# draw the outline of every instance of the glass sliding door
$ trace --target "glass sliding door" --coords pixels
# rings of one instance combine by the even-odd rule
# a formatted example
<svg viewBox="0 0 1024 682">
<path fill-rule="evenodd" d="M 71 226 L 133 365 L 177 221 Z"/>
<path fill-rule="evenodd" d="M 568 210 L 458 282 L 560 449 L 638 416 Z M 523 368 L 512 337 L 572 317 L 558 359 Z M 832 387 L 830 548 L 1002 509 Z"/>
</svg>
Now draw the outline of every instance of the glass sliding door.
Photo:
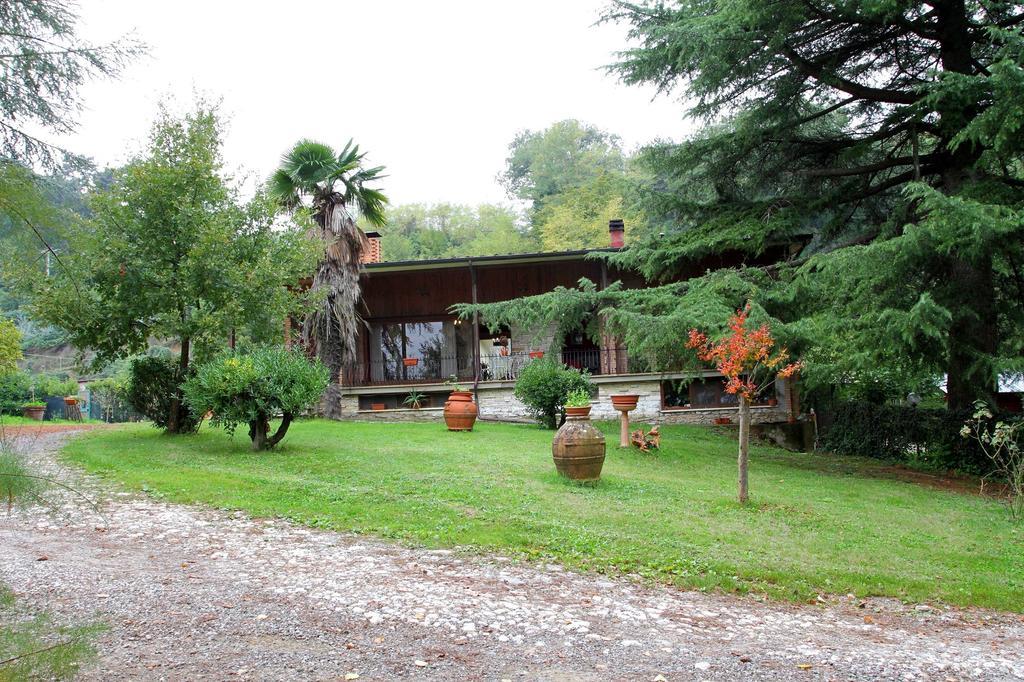
<svg viewBox="0 0 1024 682">
<path fill-rule="evenodd" d="M 428 321 L 376 323 L 371 326 L 370 341 L 371 375 L 373 380 L 379 382 L 426 381 L 444 381 L 454 373 L 461 378 L 472 377 L 472 357 L 465 339 L 466 325 L 457 325 L 452 321 Z"/>
</svg>

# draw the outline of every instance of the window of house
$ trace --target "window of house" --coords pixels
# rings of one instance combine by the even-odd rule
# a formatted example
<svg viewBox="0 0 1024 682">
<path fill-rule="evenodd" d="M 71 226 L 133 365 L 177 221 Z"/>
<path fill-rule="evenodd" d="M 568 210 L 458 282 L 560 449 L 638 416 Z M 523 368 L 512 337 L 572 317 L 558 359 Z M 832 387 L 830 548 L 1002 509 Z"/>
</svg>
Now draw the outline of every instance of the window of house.
<svg viewBox="0 0 1024 682">
<path fill-rule="evenodd" d="M 454 374 L 464 376 L 467 370 L 471 373 L 472 357 L 463 329 L 467 325 L 456 325 L 454 321 L 435 321 L 393 322 L 375 323 L 371 328 L 370 353 L 373 379 L 377 381 L 442 381 Z"/>
<path fill-rule="evenodd" d="M 739 400 L 737 395 L 725 392 L 726 380 L 721 377 L 708 377 L 698 379 L 688 380 L 684 379 L 663 381 L 661 385 L 662 391 L 662 405 L 664 409 L 701 409 L 731 407 L 737 407 Z M 768 387 L 754 404 L 764 404 L 774 393 L 773 387 Z"/>
</svg>

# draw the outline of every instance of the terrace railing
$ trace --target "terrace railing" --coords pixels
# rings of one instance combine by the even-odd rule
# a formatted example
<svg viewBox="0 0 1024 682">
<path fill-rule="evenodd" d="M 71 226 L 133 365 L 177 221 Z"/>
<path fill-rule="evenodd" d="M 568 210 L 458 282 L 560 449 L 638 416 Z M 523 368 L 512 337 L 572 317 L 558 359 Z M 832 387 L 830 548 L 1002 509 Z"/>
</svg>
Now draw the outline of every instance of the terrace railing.
<svg viewBox="0 0 1024 682">
<path fill-rule="evenodd" d="M 434 355 L 409 361 L 402 359 L 370 362 L 350 365 L 344 368 L 341 374 L 341 384 L 347 386 L 365 386 L 428 383 L 443 383 L 454 374 L 461 383 L 472 383 L 475 377 L 473 356 L 469 354 L 460 355 Z M 565 350 L 557 354 L 558 360 L 566 366 L 588 371 L 592 375 L 628 373 L 630 364 L 625 349 L 617 348 L 602 349 Z M 515 381 L 528 363 L 537 357 L 536 353 L 519 352 L 497 353 L 480 355 L 480 381 Z"/>
</svg>

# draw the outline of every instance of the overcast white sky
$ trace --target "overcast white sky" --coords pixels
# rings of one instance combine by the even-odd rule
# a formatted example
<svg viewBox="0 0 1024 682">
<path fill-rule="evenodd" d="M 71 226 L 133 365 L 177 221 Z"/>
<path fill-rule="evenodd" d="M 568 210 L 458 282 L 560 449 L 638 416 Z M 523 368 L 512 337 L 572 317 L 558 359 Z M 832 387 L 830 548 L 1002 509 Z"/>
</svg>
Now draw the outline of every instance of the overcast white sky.
<svg viewBox="0 0 1024 682">
<path fill-rule="evenodd" d="M 663 96 L 652 101 L 654 91 L 621 85 L 601 70 L 624 45 L 624 26 L 594 26 L 604 0 L 439 1 L 340 1 L 242 2 L 183 0 L 155 3 L 136 0 L 81 0 L 82 34 L 96 41 L 131 31 L 150 46 L 149 55 L 138 60 L 118 81 L 91 83 L 82 91 L 85 107 L 78 133 L 64 143 L 104 164 L 123 163 L 129 150 L 140 148 L 160 100 L 171 95 L 182 107 L 190 104 L 194 90 L 220 98 L 231 121 L 224 152 L 229 166 L 266 178 L 283 152 L 301 137 L 310 137 L 340 147 L 352 136 L 369 154 L 370 163 L 387 166 L 389 177 L 381 184 L 393 203 L 445 201 L 467 203 L 504 201 L 506 197 L 493 178 L 502 168 L 509 142 L 520 128 L 540 129 L 562 118 L 578 118 L 620 135 L 628 149 L 657 137 L 680 137 L 689 130 L 680 104 Z"/>
</svg>

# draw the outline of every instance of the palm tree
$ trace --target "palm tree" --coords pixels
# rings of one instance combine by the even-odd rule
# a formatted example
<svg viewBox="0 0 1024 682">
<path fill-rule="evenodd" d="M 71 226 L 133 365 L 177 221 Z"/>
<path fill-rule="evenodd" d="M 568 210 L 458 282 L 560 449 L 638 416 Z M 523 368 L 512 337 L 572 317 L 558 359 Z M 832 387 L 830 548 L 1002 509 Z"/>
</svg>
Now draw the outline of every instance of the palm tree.
<svg viewBox="0 0 1024 682">
<path fill-rule="evenodd" d="M 335 382 L 342 365 L 355 359 L 360 319 L 357 308 L 360 297 L 361 255 L 367 247 L 367 238 L 356 225 L 350 209 L 354 207 L 367 222 L 375 226 L 383 226 L 385 222 L 384 207 L 388 200 L 379 190 L 366 187 L 367 183 L 381 178 L 382 167 L 362 168 L 364 156 L 350 140 L 338 155 L 330 146 L 309 140 L 302 140 L 283 156 L 280 167 L 269 180 L 269 192 L 281 205 L 292 211 L 305 207 L 310 211 L 317 237 L 323 241 L 324 252 L 312 282 L 313 292 L 324 291 L 323 303 L 306 317 L 303 326 L 303 342 L 308 345 L 313 342 L 321 359 L 330 369 Z"/>
</svg>

